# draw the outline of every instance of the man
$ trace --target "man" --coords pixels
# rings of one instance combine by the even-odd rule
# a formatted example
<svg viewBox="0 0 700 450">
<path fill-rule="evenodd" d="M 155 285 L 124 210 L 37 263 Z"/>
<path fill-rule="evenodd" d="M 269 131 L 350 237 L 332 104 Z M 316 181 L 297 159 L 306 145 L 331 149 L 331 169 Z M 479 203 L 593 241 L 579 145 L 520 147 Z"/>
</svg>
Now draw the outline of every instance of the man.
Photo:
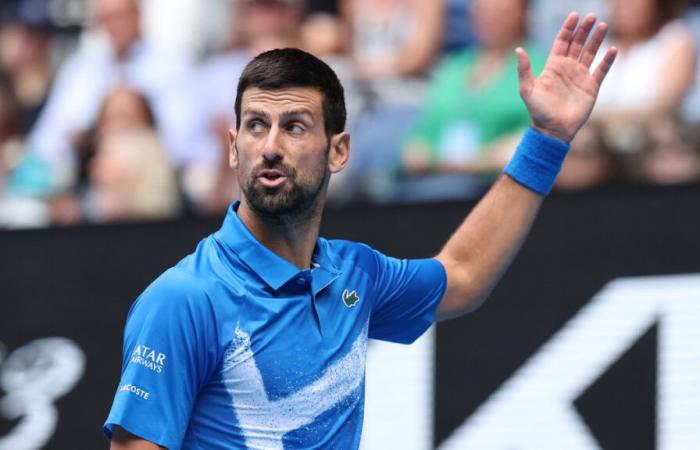
<svg viewBox="0 0 700 450">
<path fill-rule="evenodd" d="M 157 279 L 132 306 L 126 326 L 122 378 L 105 428 L 114 449 L 205 449 L 358 448 L 362 423 L 365 354 L 368 337 L 406 343 L 418 337 L 432 323 L 436 309 L 449 316 L 474 309 L 495 284 L 524 238 L 543 199 L 549 191 L 572 138 L 587 119 L 600 86 L 616 55 L 615 48 L 607 51 L 600 66 L 588 73 L 607 28 L 601 23 L 586 43 L 597 18 L 589 14 L 578 26 L 579 16 L 572 12 L 561 29 L 544 72 L 534 80 L 526 52 L 517 49 L 520 92 L 531 114 L 532 123 L 508 169 L 433 260 L 396 260 L 360 244 L 317 238 L 329 176 L 346 167 L 351 137 L 344 130 L 345 115 L 342 88 L 332 71 L 317 59 L 296 49 L 276 50 L 259 55 L 248 65 L 239 81 L 236 104 L 236 128 L 230 131 L 230 164 L 239 171 L 243 199 L 231 207 L 221 230 L 201 242 L 196 251 Z"/>
</svg>

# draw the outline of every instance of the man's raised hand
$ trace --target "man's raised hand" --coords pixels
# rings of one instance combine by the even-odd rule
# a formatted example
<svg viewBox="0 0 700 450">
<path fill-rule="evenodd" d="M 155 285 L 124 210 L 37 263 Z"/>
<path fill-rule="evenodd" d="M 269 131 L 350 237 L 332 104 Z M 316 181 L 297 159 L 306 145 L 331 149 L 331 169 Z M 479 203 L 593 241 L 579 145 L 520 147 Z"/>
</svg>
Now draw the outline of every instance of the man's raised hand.
<svg viewBox="0 0 700 450">
<path fill-rule="evenodd" d="M 595 14 L 589 14 L 579 23 L 579 14 L 574 12 L 567 17 L 554 42 L 546 64 L 538 79 L 533 77 L 528 56 L 523 48 L 516 49 L 518 64 L 519 90 L 531 116 L 533 127 L 537 130 L 569 143 L 588 118 L 594 105 L 601 85 L 616 57 L 617 49 L 613 47 L 607 50 L 602 60 L 591 74 L 590 69 L 607 31 L 607 25 L 601 22 L 595 28 L 592 37 L 588 38 L 597 20 Z"/>
</svg>

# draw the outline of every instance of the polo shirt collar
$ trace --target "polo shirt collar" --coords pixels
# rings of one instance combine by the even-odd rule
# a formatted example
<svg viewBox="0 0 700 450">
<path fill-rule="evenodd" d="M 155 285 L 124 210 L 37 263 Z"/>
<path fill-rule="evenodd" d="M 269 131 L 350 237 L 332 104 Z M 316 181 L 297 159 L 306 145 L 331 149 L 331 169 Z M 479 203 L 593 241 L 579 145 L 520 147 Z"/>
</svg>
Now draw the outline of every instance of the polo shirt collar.
<svg viewBox="0 0 700 450">
<path fill-rule="evenodd" d="M 301 270 L 291 263 L 273 252 L 264 245 L 258 241 L 237 215 L 237 210 L 241 202 L 237 201 L 232 204 L 227 213 L 221 228 L 216 234 L 226 247 L 231 250 L 270 287 L 275 290 L 279 290 L 285 284 L 306 270 Z M 334 262 L 335 257 L 324 239 L 318 238 L 316 244 L 312 258 L 316 271 L 323 271 L 322 279 L 327 279 L 329 283 L 341 274 Z"/>
</svg>

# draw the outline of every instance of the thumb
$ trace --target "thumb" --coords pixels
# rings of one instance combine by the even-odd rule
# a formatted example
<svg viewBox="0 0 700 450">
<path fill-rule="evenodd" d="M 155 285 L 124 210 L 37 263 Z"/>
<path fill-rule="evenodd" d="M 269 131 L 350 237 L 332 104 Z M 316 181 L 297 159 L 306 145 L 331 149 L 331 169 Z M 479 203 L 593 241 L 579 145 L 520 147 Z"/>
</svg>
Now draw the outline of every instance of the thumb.
<svg viewBox="0 0 700 450">
<path fill-rule="evenodd" d="M 534 84 L 534 80 L 531 68 L 530 60 L 526 52 L 523 48 L 519 47 L 516 50 L 518 78 L 519 78 L 519 94 L 524 98 L 528 96 Z"/>
</svg>

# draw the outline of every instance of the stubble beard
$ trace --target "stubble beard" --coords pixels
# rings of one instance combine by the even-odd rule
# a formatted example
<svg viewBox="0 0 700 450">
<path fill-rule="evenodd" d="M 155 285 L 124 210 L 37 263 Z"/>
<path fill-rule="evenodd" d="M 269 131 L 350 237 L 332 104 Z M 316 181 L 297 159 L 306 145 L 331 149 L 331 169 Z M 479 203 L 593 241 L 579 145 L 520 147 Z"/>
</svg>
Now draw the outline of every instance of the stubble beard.
<svg viewBox="0 0 700 450">
<path fill-rule="evenodd" d="M 267 221 L 276 222 L 282 222 L 306 220 L 321 213 L 322 205 L 322 193 L 327 185 L 330 177 L 330 172 L 327 167 L 328 155 L 330 147 L 326 148 L 321 163 L 317 167 L 300 177 L 297 170 L 280 161 L 266 161 L 254 167 L 241 183 L 241 190 L 250 208 L 260 217 Z M 274 169 L 282 171 L 287 179 L 286 183 L 279 187 L 269 188 L 258 182 L 256 174 L 263 169 Z"/>
</svg>

